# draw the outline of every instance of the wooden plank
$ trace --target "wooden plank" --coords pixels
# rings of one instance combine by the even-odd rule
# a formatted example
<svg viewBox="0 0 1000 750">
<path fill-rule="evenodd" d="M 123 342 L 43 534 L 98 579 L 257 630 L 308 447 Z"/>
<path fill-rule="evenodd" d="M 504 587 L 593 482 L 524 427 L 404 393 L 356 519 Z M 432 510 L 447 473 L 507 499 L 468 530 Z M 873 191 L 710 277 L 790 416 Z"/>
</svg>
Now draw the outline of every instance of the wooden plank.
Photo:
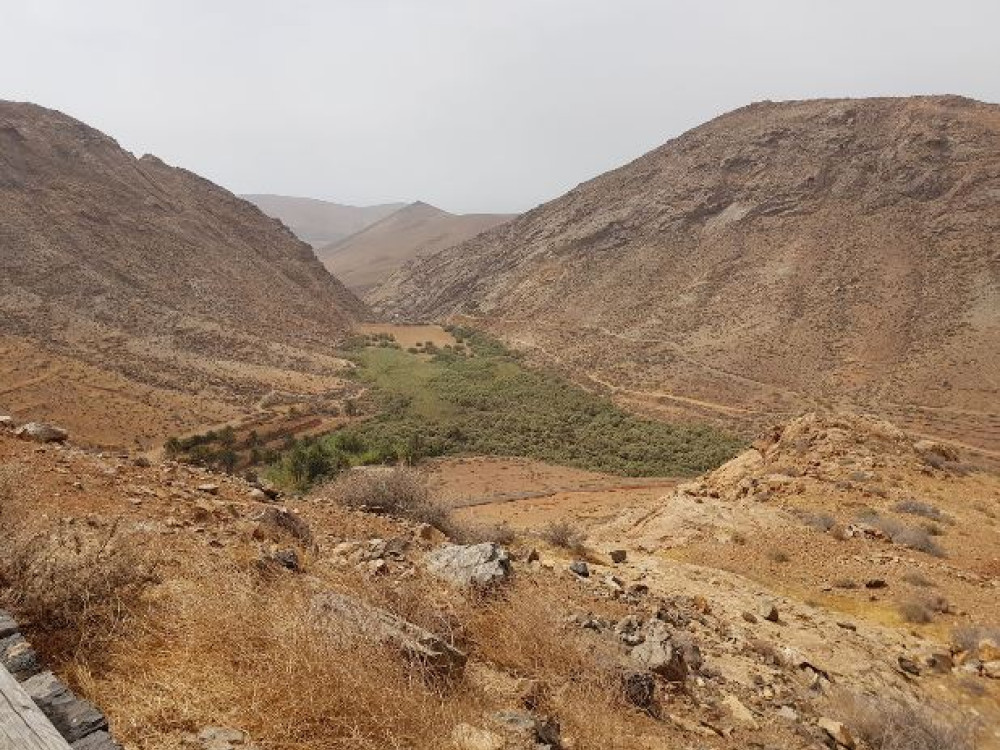
<svg viewBox="0 0 1000 750">
<path fill-rule="evenodd" d="M 70 746 L 53 726 L 20 685 L 11 675 L 4 666 L 0 663 L 0 750 L 71 750 Z"/>
</svg>

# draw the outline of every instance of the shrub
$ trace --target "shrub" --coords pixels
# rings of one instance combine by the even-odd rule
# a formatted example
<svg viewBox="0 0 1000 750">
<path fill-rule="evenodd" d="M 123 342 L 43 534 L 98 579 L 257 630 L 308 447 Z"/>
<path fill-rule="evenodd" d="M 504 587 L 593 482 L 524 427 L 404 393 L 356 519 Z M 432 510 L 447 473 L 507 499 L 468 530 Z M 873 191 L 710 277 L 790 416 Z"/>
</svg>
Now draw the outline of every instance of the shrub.
<svg viewBox="0 0 1000 750">
<path fill-rule="evenodd" d="M 933 617 L 933 612 L 924 602 L 914 599 L 910 599 L 902 602 L 898 605 L 898 610 L 903 620 L 906 622 L 914 624 L 926 624 L 932 621 Z"/>
<path fill-rule="evenodd" d="M 872 511 L 862 515 L 860 520 L 879 529 L 894 543 L 898 544 L 939 557 L 945 557 L 944 550 L 932 539 L 930 534 L 924 529 L 909 526 L 894 518 L 882 516 Z"/>
<path fill-rule="evenodd" d="M 583 551 L 586 534 L 579 528 L 570 522 L 565 520 L 550 521 L 540 532 L 540 537 L 551 545 L 577 553 Z"/>
<path fill-rule="evenodd" d="M 791 558 L 785 551 L 777 549 L 772 549 L 767 554 L 768 558 L 773 562 L 781 564 L 789 562 Z"/>
<path fill-rule="evenodd" d="M 404 518 L 421 523 L 427 523 L 447 533 L 448 513 L 444 507 L 432 500 L 428 488 L 419 473 L 407 468 L 354 469 L 342 475 L 326 489 L 326 495 L 347 507 Z"/>
<path fill-rule="evenodd" d="M 490 523 L 470 523 L 460 521 L 450 514 L 441 529 L 448 537 L 452 541 L 459 544 L 476 544 L 488 542 L 506 546 L 511 544 L 516 538 L 515 532 L 506 522 Z"/>
<path fill-rule="evenodd" d="M 827 513 L 822 513 L 800 512 L 798 515 L 804 524 L 822 532 L 829 532 L 836 524 L 836 519 L 831 515 Z"/>
<path fill-rule="evenodd" d="M 841 719 L 857 737 L 873 750 L 973 750 L 976 745 L 974 725 L 967 721 L 954 723 L 940 713 L 928 707 L 885 698 L 864 697 L 841 694 L 836 700 L 836 709 Z M 949 717 L 957 716 L 957 712 L 949 712 Z"/>
<path fill-rule="evenodd" d="M 902 575 L 902 580 L 911 585 L 921 587 L 931 587 L 935 585 L 934 583 L 919 572 L 914 570 L 911 570 Z"/>
<path fill-rule="evenodd" d="M 906 499 L 898 502 L 893 506 L 893 510 L 900 513 L 906 513 L 920 516 L 934 520 L 941 521 L 945 518 L 941 511 L 936 506 L 913 499 Z"/>
<path fill-rule="evenodd" d="M 957 650 L 969 652 L 978 657 L 978 648 L 980 641 L 988 639 L 1000 645 L 1000 626 L 965 625 L 954 629 L 952 636 L 952 644 Z"/>
</svg>

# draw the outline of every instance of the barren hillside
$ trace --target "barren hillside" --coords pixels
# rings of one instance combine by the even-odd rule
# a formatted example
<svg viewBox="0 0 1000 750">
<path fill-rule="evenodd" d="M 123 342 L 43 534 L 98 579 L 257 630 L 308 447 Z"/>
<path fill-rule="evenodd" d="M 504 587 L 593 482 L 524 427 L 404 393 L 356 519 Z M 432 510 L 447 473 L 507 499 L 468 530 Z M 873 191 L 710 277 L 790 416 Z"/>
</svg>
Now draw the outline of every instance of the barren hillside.
<svg viewBox="0 0 1000 750">
<path fill-rule="evenodd" d="M 308 246 L 246 201 L 185 170 L 168 166 L 151 155 L 136 159 L 107 136 L 63 114 L 30 104 L 0 102 L 0 345 L 11 355 L 4 363 L 3 403 L 21 416 L 65 417 L 48 411 L 69 388 L 97 393 L 114 393 L 143 406 L 144 413 L 118 406 L 116 415 L 135 422 L 119 435 L 146 433 L 151 411 L 169 415 L 198 406 L 192 396 L 213 407 L 195 410 L 209 420 L 226 412 L 218 403 L 257 397 L 297 374 L 320 368 L 336 342 L 366 311 L 364 305 L 324 269 Z M 102 432 L 95 420 L 81 418 L 76 426 L 93 435 Z M 57 372 L 70 373 L 86 374 L 63 383 Z M 43 350 L 58 360 L 38 361 Z M 172 398 L 185 400 L 182 409 Z"/>
<path fill-rule="evenodd" d="M 416 202 L 407 206 L 352 236 L 317 249 L 317 254 L 330 271 L 352 288 L 362 292 L 384 280 L 398 268 L 411 259 L 448 248 L 509 220 L 513 216 L 498 214 L 475 214 L 455 215 L 422 202 Z"/>
<path fill-rule="evenodd" d="M 345 239 L 404 207 L 405 203 L 393 203 L 370 206 L 352 206 L 308 198 L 267 194 L 248 194 L 240 196 L 253 203 L 267 215 L 280 220 L 294 232 L 297 237 L 317 248 Z"/>
<path fill-rule="evenodd" d="M 904 99 L 832 100 L 753 104 L 702 125 L 627 165 L 583 184 L 564 196 L 454 248 L 415 260 L 369 296 L 379 311 L 417 320 L 468 316 L 509 340 L 646 409 L 759 423 L 761 415 L 793 414 L 819 402 L 870 408 L 911 428 L 997 451 L 1000 444 L 1000 245 L 1000 107 L 955 97 L 924 97 Z"/>
</svg>

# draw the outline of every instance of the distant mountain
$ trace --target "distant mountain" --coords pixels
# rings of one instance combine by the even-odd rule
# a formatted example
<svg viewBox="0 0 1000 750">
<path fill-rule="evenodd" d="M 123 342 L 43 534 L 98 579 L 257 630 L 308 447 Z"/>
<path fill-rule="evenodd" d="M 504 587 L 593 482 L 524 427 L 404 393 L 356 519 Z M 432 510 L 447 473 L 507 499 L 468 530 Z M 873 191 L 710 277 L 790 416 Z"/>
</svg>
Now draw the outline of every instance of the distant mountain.
<svg viewBox="0 0 1000 750">
<path fill-rule="evenodd" d="M 694 129 L 629 164 L 584 183 L 563 196 L 455 247 L 419 258 L 367 296 L 377 310 L 405 318 L 442 320 L 462 314 L 542 357 L 652 409 L 768 419 L 833 402 L 878 412 L 913 428 L 1000 450 L 1000 107 L 953 96 L 760 103 L 739 109 Z"/>
<path fill-rule="evenodd" d="M 403 202 L 360 207 L 307 198 L 265 194 L 249 194 L 240 196 L 254 203 L 267 215 L 280 220 L 299 238 L 316 248 L 337 242 L 362 230 L 405 206 Z"/>
<path fill-rule="evenodd" d="M 398 268 L 415 257 L 432 253 L 460 243 L 486 230 L 510 220 L 514 216 L 499 214 L 452 214 L 420 201 L 408 205 L 349 238 L 317 248 L 317 255 L 327 268 L 350 287 L 362 293 L 382 281 Z"/>
</svg>

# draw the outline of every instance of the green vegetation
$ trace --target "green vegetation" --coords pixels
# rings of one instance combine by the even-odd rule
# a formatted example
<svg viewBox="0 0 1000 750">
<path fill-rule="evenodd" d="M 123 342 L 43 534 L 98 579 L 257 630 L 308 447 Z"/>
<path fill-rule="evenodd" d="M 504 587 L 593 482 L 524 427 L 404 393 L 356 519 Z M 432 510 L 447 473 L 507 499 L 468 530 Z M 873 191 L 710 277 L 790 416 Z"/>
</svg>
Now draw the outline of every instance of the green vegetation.
<svg viewBox="0 0 1000 750">
<path fill-rule="evenodd" d="M 462 348 L 424 346 L 422 355 L 410 353 L 384 337 L 355 340 L 344 354 L 357 365 L 352 375 L 369 390 L 359 411 L 373 416 L 323 438 L 294 445 L 270 471 L 273 481 L 303 490 L 319 477 L 328 476 L 349 465 L 404 462 L 411 465 L 424 457 L 446 455 L 495 455 L 528 457 L 552 463 L 627 476 L 693 475 L 717 466 L 734 455 L 742 445 L 739 440 L 712 427 L 675 425 L 639 418 L 620 409 L 606 399 L 580 389 L 554 373 L 527 368 L 500 343 L 475 331 L 451 329 Z"/>
</svg>

